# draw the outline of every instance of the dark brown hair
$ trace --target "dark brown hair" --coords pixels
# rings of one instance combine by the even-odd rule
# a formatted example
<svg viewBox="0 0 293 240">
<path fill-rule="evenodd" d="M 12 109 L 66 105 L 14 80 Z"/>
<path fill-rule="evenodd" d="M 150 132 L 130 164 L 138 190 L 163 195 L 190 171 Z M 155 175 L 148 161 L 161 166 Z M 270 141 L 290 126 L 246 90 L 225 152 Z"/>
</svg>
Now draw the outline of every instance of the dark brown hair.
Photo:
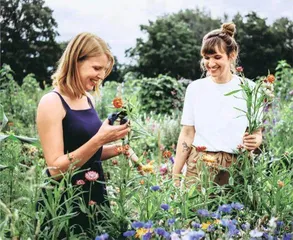
<svg viewBox="0 0 293 240">
<path fill-rule="evenodd" d="M 232 64 L 232 66 L 231 70 L 234 72 L 239 49 L 238 45 L 234 39 L 234 35 L 236 31 L 236 27 L 234 23 L 223 23 L 220 29 L 217 29 L 210 32 L 205 35 L 202 42 L 201 53 L 202 57 L 208 54 L 215 54 L 216 52 L 216 48 L 218 48 L 221 52 L 225 52 L 229 58 L 233 53 L 235 58 L 235 60 Z M 202 59 L 201 64 L 202 68 L 204 69 L 203 63 Z"/>
</svg>

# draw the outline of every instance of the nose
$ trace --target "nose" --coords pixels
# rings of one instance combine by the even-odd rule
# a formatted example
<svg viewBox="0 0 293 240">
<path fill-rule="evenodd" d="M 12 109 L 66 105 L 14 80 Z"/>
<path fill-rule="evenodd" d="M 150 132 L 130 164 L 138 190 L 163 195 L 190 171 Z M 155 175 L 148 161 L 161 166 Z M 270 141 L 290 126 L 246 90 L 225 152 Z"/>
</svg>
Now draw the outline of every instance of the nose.
<svg viewBox="0 0 293 240">
<path fill-rule="evenodd" d="M 208 64 L 209 67 L 214 67 L 216 64 L 214 60 L 213 59 L 209 59 Z"/>
<path fill-rule="evenodd" d="M 100 70 L 97 75 L 96 77 L 99 79 L 104 80 L 104 79 L 106 75 L 106 70 Z"/>
</svg>

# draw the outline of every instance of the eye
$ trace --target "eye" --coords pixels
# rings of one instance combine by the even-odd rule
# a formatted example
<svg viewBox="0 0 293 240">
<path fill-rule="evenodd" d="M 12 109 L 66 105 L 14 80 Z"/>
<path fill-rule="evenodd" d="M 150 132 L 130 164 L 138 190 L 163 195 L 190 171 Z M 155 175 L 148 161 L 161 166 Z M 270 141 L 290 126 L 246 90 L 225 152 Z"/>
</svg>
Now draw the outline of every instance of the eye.
<svg viewBox="0 0 293 240">
<path fill-rule="evenodd" d="M 205 61 L 206 60 L 209 60 L 211 58 L 207 56 L 204 56 Z"/>
<path fill-rule="evenodd" d="M 217 55 L 216 54 L 215 59 L 221 59 L 223 57 L 219 55 Z"/>
<path fill-rule="evenodd" d="M 100 67 L 97 67 L 95 66 L 93 67 L 95 71 L 99 71 L 103 68 Z"/>
</svg>

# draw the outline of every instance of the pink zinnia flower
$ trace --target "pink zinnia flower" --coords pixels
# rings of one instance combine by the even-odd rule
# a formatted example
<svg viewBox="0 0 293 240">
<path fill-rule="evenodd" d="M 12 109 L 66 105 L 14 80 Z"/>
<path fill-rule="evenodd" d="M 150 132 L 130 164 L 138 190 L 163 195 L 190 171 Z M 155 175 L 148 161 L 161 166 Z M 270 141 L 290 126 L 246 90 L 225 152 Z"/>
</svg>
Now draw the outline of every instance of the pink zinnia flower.
<svg viewBox="0 0 293 240">
<path fill-rule="evenodd" d="M 97 172 L 93 171 L 89 171 L 85 174 L 85 178 L 89 181 L 95 181 L 99 178 L 99 174 Z"/>
<path fill-rule="evenodd" d="M 160 173 L 161 175 L 165 175 L 167 172 L 168 171 L 167 166 L 168 165 L 165 164 L 161 165 L 160 169 Z"/>
<path fill-rule="evenodd" d="M 80 179 L 76 181 L 76 185 L 84 185 L 85 183 L 85 181 L 81 179 Z"/>
<path fill-rule="evenodd" d="M 95 201 L 91 200 L 90 200 L 88 204 L 89 204 L 89 206 L 95 205 L 97 203 Z"/>
<path fill-rule="evenodd" d="M 239 66 L 237 68 L 236 66 L 236 71 L 240 73 L 241 72 L 243 72 L 243 67 Z"/>
</svg>

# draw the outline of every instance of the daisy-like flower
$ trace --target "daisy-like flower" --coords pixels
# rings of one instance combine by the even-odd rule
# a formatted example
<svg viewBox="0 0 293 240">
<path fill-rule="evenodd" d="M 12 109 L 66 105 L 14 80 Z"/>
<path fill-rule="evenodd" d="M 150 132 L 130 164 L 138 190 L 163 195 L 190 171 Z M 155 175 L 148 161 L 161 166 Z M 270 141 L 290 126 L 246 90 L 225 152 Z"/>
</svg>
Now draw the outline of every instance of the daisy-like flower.
<svg viewBox="0 0 293 240">
<path fill-rule="evenodd" d="M 154 161 L 153 160 L 151 161 L 147 164 L 146 165 L 142 165 L 142 171 L 146 173 L 153 173 L 154 171 L 154 166 L 153 165 Z"/>
<path fill-rule="evenodd" d="M 99 174 L 97 172 L 93 171 L 89 171 L 85 174 L 85 178 L 89 181 L 95 181 L 99 178 Z"/>
<path fill-rule="evenodd" d="M 76 181 L 76 185 L 84 185 L 85 183 L 85 181 L 81 179 L 80 179 Z"/>
<path fill-rule="evenodd" d="M 118 97 L 116 97 L 114 98 L 112 103 L 115 108 L 119 108 L 123 107 L 123 103 L 122 98 Z"/>
</svg>

